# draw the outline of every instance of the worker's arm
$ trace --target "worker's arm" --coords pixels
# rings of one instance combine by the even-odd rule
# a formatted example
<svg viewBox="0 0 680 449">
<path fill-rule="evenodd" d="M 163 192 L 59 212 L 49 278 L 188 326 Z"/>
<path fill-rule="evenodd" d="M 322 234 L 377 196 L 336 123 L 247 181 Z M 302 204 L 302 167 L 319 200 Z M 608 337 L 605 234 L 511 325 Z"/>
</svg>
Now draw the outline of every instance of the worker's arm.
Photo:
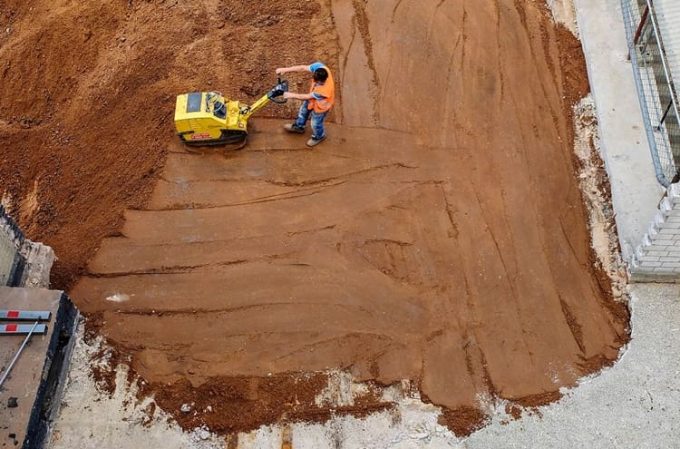
<svg viewBox="0 0 680 449">
<path fill-rule="evenodd" d="M 310 65 L 298 65 L 294 66 L 281 68 L 277 68 L 276 70 L 276 74 L 279 75 L 291 72 L 310 72 Z"/>
<path fill-rule="evenodd" d="M 313 98 L 315 97 L 311 94 L 302 94 L 290 92 L 284 92 L 283 97 L 287 99 L 308 100 Z"/>
</svg>

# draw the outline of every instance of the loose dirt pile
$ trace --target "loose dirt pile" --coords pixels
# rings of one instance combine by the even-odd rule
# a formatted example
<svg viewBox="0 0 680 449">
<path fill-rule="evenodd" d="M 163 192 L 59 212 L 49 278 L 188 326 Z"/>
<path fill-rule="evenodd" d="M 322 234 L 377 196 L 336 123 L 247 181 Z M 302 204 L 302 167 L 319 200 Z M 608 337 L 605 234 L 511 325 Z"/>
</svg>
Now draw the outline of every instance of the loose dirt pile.
<svg viewBox="0 0 680 449">
<path fill-rule="evenodd" d="M 88 1 L 5 0 L 0 5 L 0 194 L 31 239 L 51 245 L 59 257 L 52 274 L 53 287 L 67 289 L 73 284 L 103 238 L 117 233 L 124 209 L 143 207 L 166 157 L 168 143 L 173 137 L 172 117 L 176 93 L 199 89 L 214 89 L 243 100 L 253 100 L 269 89 L 275 80 L 274 65 L 317 57 L 332 58 L 332 53 L 315 46 L 315 39 L 303 34 L 328 20 L 317 3 L 281 1 L 156 1 L 122 0 Z M 291 115 L 289 109 L 269 109 L 266 113 Z"/>
<path fill-rule="evenodd" d="M 3 74 L 1 111 L 3 147 L 21 151 L 3 153 L 3 187 L 19 205 L 38 179 L 38 209 L 25 223 L 33 239 L 46 239 L 63 259 L 59 279 L 65 286 L 105 235 L 101 248 L 71 296 L 148 385 L 162 407 L 183 420 L 178 404 L 196 402 L 212 408 L 185 425 L 207 424 L 228 433 L 281 419 L 320 386 L 284 380 L 331 369 L 347 369 L 359 380 L 388 384 L 411 378 L 426 399 L 447 409 L 443 416 L 454 431 L 465 434 L 485 420 L 479 402 L 498 396 L 530 407 L 559 397 L 558 389 L 616 359 L 619 347 L 627 340 L 627 308 L 612 300 L 608 280 L 594 269 L 581 193 L 575 175 L 571 108 L 588 90 L 580 45 L 566 29 L 554 25 L 546 8 L 531 1 L 414 0 L 280 1 L 103 2 L 103 6 L 66 2 L 10 5 L 12 31 L 0 41 L 2 58 L 13 63 Z M 173 94 L 186 90 L 214 88 L 244 100 L 266 90 L 274 66 L 323 59 L 336 71 L 341 96 L 328 142 L 310 152 L 302 139 L 282 134 L 280 121 L 260 119 L 247 149 L 229 156 L 187 154 L 172 135 Z M 39 65 L 49 73 L 41 76 L 19 54 L 39 63 L 43 54 L 59 58 Z M 229 398 L 242 401 L 247 421 L 233 416 Z M 165 167 L 147 203 L 150 182 L 165 160 Z M 267 111 L 280 116 L 293 113 L 291 105 Z M 282 396 L 265 380 L 286 385 Z M 39 99 L 16 95 L 29 88 Z"/>
</svg>

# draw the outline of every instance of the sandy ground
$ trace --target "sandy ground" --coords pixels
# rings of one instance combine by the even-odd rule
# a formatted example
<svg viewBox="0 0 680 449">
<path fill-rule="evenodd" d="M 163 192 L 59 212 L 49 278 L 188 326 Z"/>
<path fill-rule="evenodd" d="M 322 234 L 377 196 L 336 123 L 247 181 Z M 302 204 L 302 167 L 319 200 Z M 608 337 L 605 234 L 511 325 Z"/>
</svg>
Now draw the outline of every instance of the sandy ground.
<svg viewBox="0 0 680 449">
<path fill-rule="evenodd" d="M 587 447 L 598 449 L 625 448 L 676 449 L 680 411 L 676 405 L 680 400 L 677 361 L 680 356 L 680 301 L 680 286 L 652 285 L 631 285 L 632 338 L 618 362 L 598 375 L 581 380 L 578 387 L 567 391 L 559 402 L 538 408 L 538 413 L 523 412 L 521 420 L 514 420 L 505 411 L 504 403 L 500 403 L 492 409 L 492 424 L 464 439 L 457 438 L 437 422 L 439 410 L 411 400 L 401 400 L 397 412 L 381 413 L 359 420 L 349 417 L 337 417 L 325 424 L 297 424 L 287 430 L 294 449 L 388 449 L 432 449 L 453 448 L 458 449 L 550 447 L 560 449 Z M 80 342 L 77 348 L 60 418 L 50 448 L 129 448 L 162 446 L 169 448 L 200 449 L 234 447 L 241 449 L 281 449 L 284 438 L 282 428 L 265 426 L 254 432 L 240 434 L 227 440 L 199 429 L 187 433 L 167 420 L 168 416 L 158 409 L 151 420 L 146 412 L 148 401 L 135 405 L 134 393 L 123 387 L 110 398 L 98 391 L 88 374 L 89 355 L 96 351 Z M 120 385 L 125 385 L 125 371 L 119 374 Z"/>
<path fill-rule="evenodd" d="M 283 135 L 279 123 L 259 120 L 248 150 L 237 154 L 196 157 L 172 142 L 162 178 L 145 208 L 127 212 L 120 236 L 107 239 L 72 292 L 84 313 L 97 314 L 102 333 L 132 360 L 132 366 L 157 392 L 160 405 L 171 410 L 189 397 L 235 396 L 254 410 L 272 406 L 258 379 L 255 393 L 237 393 L 241 377 L 347 368 L 356 379 L 386 384 L 412 379 L 427 399 L 448 409 L 452 424 L 464 415 L 471 425 L 481 423 L 480 397 L 495 396 L 530 405 L 557 398 L 559 388 L 615 359 L 626 337 L 627 310 L 613 303 L 607 278 L 593 272 L 587 225 L 572 157 L 571 106 L 587 89 L 580 46 L 569 32 L 553 25 L 547 9 L 531 4 L 488 3 L 468 10 L 463 3 L 443 2 L 417 7 L 408 1 L 385 5 L 335 1 L 331 10 L 339 41 L 341 90 L 340 125 L 330 129 L 331 139 L 316 152 L 305 150 L 300 139 Z M 241 411 L 223 407 L 200 418 L 212 428 L 230 432 L 256 423 L 240 422 Z M 446 70 L 421 71 L 439 61 L 448 61 Z M 252 413 L 260 422 L 281 417 Z M 414 56 L 409 60 L 395 57 L 397 50 Z M 532 65 L 510 65 L 515 60 L 532 60 Z M 115 294 L 128 301 L 107 301 Z M 301 381 L 305 392 L 315 386 Z M 433 85 L 444 94 L 433 97 Z M 455 39 L 443 38 L 454 28 Z"/>
<path fill-rule="evenodd" d="M 59 279 L 67 285 L 107 234 L 71 295 L 96 328 L 145 381 L 143 393 L 154 393 L 158 404 L 187 427 L 205 424 L 221 432 L 245 430 L 282 419 L 326 419 L 329 412 L 312 401 L 324 384 L 314 372 L 345 369 L 358 380 L 386 385 L 408 379 L 426 400 L 444 407 L 444 423 L 463 434 L 484 423 L 487 402 L 499 399 L 530 406 L 559 398 L 559 389 L 615 360 L 628 337 L 626 307 L 613 301 L 608 277 L 595 266 L 573 150 L 572 106 L 588 91 L 579 42 L 565 29 L 554 25 L 549 11 L 541 3 L 503 0 L 471 3 L 464 0 L 420 2 L 406 0 L 371 2 L 345 0 L 333 2 L 265 2 L 223 5 L 217 1 L 104 3 L 93 15 L 93 5 L 34 3 L 42 22 L 31 22 L 34 13 L 16 3 L 1 52 L 35 48 L 38 56 L 57 52 L 41 46 L 40 26 L 50 30 L 72 16 L 86 25 L 72 36 L 88 43 L 79 65 L 46 67 L 53 76 L 28 79 L 43 96 L 31 104 L 48 113 L 38 118 L 19 115 L 28 105 L 22 97 L 2 102 L 2 141 L 28 151 L 30 166 L 5 154 L 2 167 L 9 172 L 21 168 L 4 189 L 27 218 L 29 230 L 64 247 Z M 199 87 L 228 86 L 232 95 L 252 96 L 267 77 L 265 60 L 279 65 L 323 58 L 338 74 L 341 97 L 327 143 L 314 152 L 280 130 L 281 121 L 258 120 L 249 148 L 229 156 L 186 154 L 169 131 L 172 94 Z M 66 79 L 79 89 L 76 98 L 94 98 L 91 115 L 81 118 L 79 101 L 49 90 Z M 9 65 L 3 73 L 3 94 L 18 87 L 27 69 Z M 235 67 L 216 69 L 209 53 L 195 49 L 210 48 Z M 62 173 L 41 173 L 45 160 L 54 160 Z M 180 405 L 193 402 L 201 406 L 199 413 L 181 414 Z M 356 412 L 379 406 L 383 398 L 370 397 Z M 105 110 L 114 112 L 102 124 L 90 122 Z M 67 130 L 64 137 L 50 139 L 57 124 Z M 87 32 L 101 20 L 107 23 L 102 33 Z M 77 252 L 69 248 L 82 236 L 89 236 Z M 140 108 L 139 98 L 154 100 L 152 108 Z M 151 180 L 160 173 L 150 198 Z M 116 220 L 127 206 L 122 226 Z M 50 46 L 67 39 L 46 39 Z"/>
</svg>

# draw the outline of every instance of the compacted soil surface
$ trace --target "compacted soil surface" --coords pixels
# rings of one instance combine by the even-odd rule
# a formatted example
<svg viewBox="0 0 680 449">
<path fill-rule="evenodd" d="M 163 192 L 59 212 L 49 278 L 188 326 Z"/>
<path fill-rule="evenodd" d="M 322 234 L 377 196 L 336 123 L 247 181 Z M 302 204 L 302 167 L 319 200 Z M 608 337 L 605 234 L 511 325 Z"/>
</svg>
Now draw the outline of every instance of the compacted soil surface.
<svg viewBox="0 0 680 449">
<path fill-rule="evenodd" d="M 409 379 L 423 399 L 444 408 L 443 420 L 460 435 L 484 423 L 481 401 L 498 397 L 529 407 L 559 398 L 559 389 L 615 360 L 628 335 L 626 306 L 612 300 L 609 280 L 594 268 L 585 212 L 575 173 L 571 106 L 589 91 L 580 45 L 572 33 L 554 24 L 542 2 L 523 0 L 242 0 L 138 1 L 5 0 L 0 7 L 0 168 L 2 197 L 32 238 L 53 245 L 59 258 L 54 277 L 55 287 L 68 288 L 74 301 L 89 318 L 90 331 L 102 334 L 143 380 L 144 390 L 188 428 L 204 424 L 219 432 L 232 432 L 287 419 L 324 419 L 336 411 L 313 400 L 326 384 L 324 371 L 339 368 L 372 385 L 371 394 L 336 412 L 360 414 L 381 409 L 378 387 Z M 297 104 L 269 107 L 253 124 L 248 147 L 238 152 L 191 154 L 175 139 L 172 120 L 175 94 L 195 90 L 219 90 L 231 97 L 251 101 L 269 88 L 277 66 L 312 62 L 323 59 L 335 73 L 339 96 L 325 143 L 309 151 L 302 136 L 285 135 L 280 118 L 293 116 Z M 291 74 L 293 89 L 305 90 L 307 77 Z M 181 413 L 182 404 L 192 404 L 192 413 Z"/>
</svg>

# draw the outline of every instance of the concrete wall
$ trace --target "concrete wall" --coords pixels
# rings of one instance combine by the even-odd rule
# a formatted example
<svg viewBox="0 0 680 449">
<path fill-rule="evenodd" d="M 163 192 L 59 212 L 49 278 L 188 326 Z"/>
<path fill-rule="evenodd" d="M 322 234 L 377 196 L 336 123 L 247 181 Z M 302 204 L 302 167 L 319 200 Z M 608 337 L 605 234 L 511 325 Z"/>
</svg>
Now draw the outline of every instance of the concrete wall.
<svg viewBox="0 0 680 449">
<path fill-rule="evenodd" d="M 630 268 L 631 280 L 642 282 L 680 282 L 680 182 L 669 186 L 666 195 L 659 205 L 659 210 L 641 244 L 637 249 Z"/>
<path fill-rule="evenodd" d="M 20 283 L 25 259 L 20 255 L 20 250 L 24 242 L 24 237 L 10 217 L 6 213 L 3 207 L 0 205 L 0 286 L 15 286 Z"/>
<path fill-rule="evenodd" d="M 21 231 L 2 206 L 0 204 L 0 286 L 45 288 L 49 287 L 49 276 L 55 257 L 52 249 L 48 246 L 25 239 Z"/>
</svg>

